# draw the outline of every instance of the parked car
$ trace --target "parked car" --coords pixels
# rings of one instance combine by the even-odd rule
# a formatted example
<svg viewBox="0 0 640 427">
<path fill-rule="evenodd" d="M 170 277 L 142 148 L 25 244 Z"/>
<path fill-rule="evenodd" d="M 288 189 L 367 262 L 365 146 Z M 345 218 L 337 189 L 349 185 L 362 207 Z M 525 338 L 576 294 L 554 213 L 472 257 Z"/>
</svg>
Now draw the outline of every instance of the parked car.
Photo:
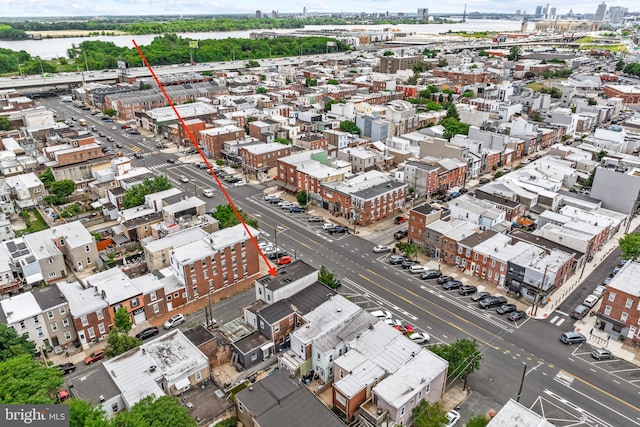
<svg viewBox="0 0 640 427">
<path fill-rule="evenodd" d="M 490 296 L 479 301 L 479 307 L 483 309 L 487 309 L 499 306 L 507 303 L 507 299 L 505 297 L 501 296 Z"/>
<path fill-rule="evenodd" d="M 387 245 L 377 245 L 373 247 L 373 252 L 376 253 L 382 253 L 389 252 L 391 251 L 391 247 Z"/>
<path fill-rule="evenodd" d="M 176 160 L 171 158 L 170 158 L 166 160 L 167 163 L 171 163 L 172 164 L 176 163 Z"/>
<path fill-rule="evenodd" d="M 606 289 L 604 286 L 597 286 L 592 293 L 594 295 L 599 298 L 600 298 L 603 296 Z"/>
<path fill-rule="evenodd" d="M 283 200 L 277 203 L 278 207 L 284 208 L 288 208 L 293 207 L 293 203 L 289 201 Z"/>
<path fill-rule="evenodd" d="M 172 316 L 163 324 L 164 329 L 170 329 L 175 327 L 181 324 L 185 321 L 185 316 L 181 314 L 177 314 Z"/>
<path fill-rule="evenodd" d="M 393 265 L 395 265 L 402 264 L 406 259 L 404 256 L 400 255 L 391 255 L 389 258 L 389 263 Z"/>
<path fill-rule="evenodd" d="M 377 318 L 382 320 L 386 319 L 390 319 L 392 318 L 392 314 L 388 311 L 384 310 L 375 310 L 377 311 L 372 311 L 370 314 Z"/>
<path fill-rule="evenodd" d="M 394 222 L 395 225 L 400 224 L 405 222 L 406 221 L 406 217 L 402 216 L 397 216 L 399 217 L 395 217 Z"/>
<path fill-rule="evenodd" d="M 413 332 L 408 335 L 408 338 L 418 344 L 428 343 L 430 341 L 430 337 L 427 333 L 421 332 Z"/>
<path fill-rule="evenodd" d="M 446 427 L 452 427 L 460 420 L 461 416 L 458 412 L 454 410 L 450 410 L 446 415 L 448 423 L 447 422 Z"/>
<path fill-rule="evenodd" d="M 273 199 L 269 199 L 268 202 L 271 204 L 277 204 L 283 201 L 284 200 L 278 197 L 274 197 Z"/>
<path fill-rule="evenodd" d="M 420 274 L 420 279 L 425 280 L 432 279 L 436 279 L 441 276 L 442 276 L 442 272 L 439 270 L 426 270 Z"/>
<path fill-rule="evenodd" d="M 449 281 L 454 280 L 453 277 L 449 276 L 441 276 L 437 279 L 437 283 L 442 285 L 443 284 Z"/>
<path fill-rule="evenodd" d="M 273 251 L 268 253 L 267 255 L 271 260 L 275 260 L 286 255 L 288 255 L 288 252 L 285 250 L 280 249 L 276 251 L 276 250 Z"/>
<path fill-rule="evenodd" d="M 349 233 L 349 229 L 347 227 L 341 226 L 337 226 L 333 228 L 329 230 L 328 230 L 330 234 L 336 234 L 334 233 L 343 234 L 347 234 Z"/>
<path fill-rule="evenodd" d="M 72 363 L 64 363 L 57 366 L 63 373 L 63 374 L 67 374 L 71 372 L 75 371 L 76 366 Z"/>
<path fill-rule="evenodd" d="M 387 324 L 395 328 L 396 327 L 400 327 L 402 326 L 402 322 L 400 320 L 396 319 L 384 319 L 383 321 Z"/>
<path fill-rule="evenodd" d="M 408 229 L 403 229 L 394 233 L 394 239 L 396 240 L 400 240 L 408 236 Z"/>
<path fill-rule="evenodd" d="M 589 307 L 588 307 L 581 304 L 577 306 L 576 306 L 572 312 L 570 314 L 572 318 L 579 320 L 585 317 L 589 311 Z"/>
<path fill-rule="evenodd" d="M 517 306 L 514 304 L 503 304 L 496 309 L 497 314 L 508 314 L 517 310 Z"/>
<path fill-rule="evenodd" d="M 468 285 L 463 285 L 459 287 L 458 292 L 459 294 L 464 296 L 473 294 L 477 292 L 477 288 L 476 286 Z"/>
<path fill-rule="evenodd" d="M 95 350 L 95 351 L 90 354 L 90 355 L 85 357 L 84 360 L 85 365 L 88 365 L 104 358 L 104 355 L 103 350 Z"/>
<path fill-rule="evenodd" d="M 238 187 L 246 185 L 246 181 L 245 181 L 241 179 L 233 183 L 234 188 L 235 187 Z"/>
<path fill-rule="evenodd" d="M 589 295 L 583 302 L 583 305 L 589 308 L 591 308 L 595 306 L 599 299 L 597 296 L 592 294 L 593 295 Z"/>
<path fill-rule="evenodd" d="M 203 189 L 203 194 L 205 197 L 212 198 L 214 195 L 214 191 L 211 189 L 205 189 L 204 191 Z"/>
<path fill-rule="evenodd" d="M 280 265 L 285 265 L 291 263 L 292 261 L 291 257 L 289 255 L 285 255 L 279 258 L 278 257 L 277 264 Z"/>
<path fill-rule="evenodd" d="M 426 267 L 416 263 L 416 264 L 409 267 L 408 270 L 411 274 L 416 274 L 424 272 L 426 269 Z"/>
<path fill-rule="evenodd" d="M 402 268 L 407 269 L 414 265 L 418 265 L 419 263 L 416 261 L 411 260 L 409 259 L 405 259 L 401 264 Z"/>
<path fill-rule="evenodd" d="M 591 353 L 592 357 L 598 360 L 609 360 L 613 358 L 613 357 L 612 353 L 608 350 L 603 348 L 596 348 Z"/>
<path fill-rule="evenodd" d="M 304 213 L 305 211 L 304 209 L 300 207 L 293 206 L 289 208 L 289 212 L 292 213 Z"/>
<path fill-rule="evenodd" d="M 160 330 L 156 327 L 150 327 L 148 328 L 147 328 L 135 335 L 136 338 L 141 341 L 148 338 L 152 337 L 158 334 Z"/>
<path fill-rule="evenodd" d="M 491 182 L 491 179 L 487 178 L 482 178 L 479 180 L 479 184 L 483 185 L 488 183 Z"/>
<path fill-rule="evenodd" d="M 132 135 L 140 135 L 140 132 L 136 129 L 127 129 L 126 132 Z"/>
<path fill-rule="evenodd" d="M 324 223 L 322 227 L 323 229 L 323 230 L 327 231 L 335 227 L 335 224 L 334 224 L 327 222 L 328 223 Z"/>
<path fill-rule="evenodd" d="M 568 332 L 563 332 L 560 337 L 560 340 L 564 343 L 570 345 L 575 344 L 579 344 L 583 343 L 587 340 L 585 336 L 579 333 L 572 331 L 566 331 Z"/>
<path fill-rule="evenodd" d="M 107 135 L 106 140 L 109 142 L 114 142 L 114 139 L 112 137 L 108 136 Z"/>
<path fill-rule="evenodd" d="M 518 310 L 514 311 L 513 311 L 507 315 L 507 319 L 511 321 L 518 321 L 526 318 L 527 316 L 525 311 Z"/>
<path fill-rule="evenodd" d="M 452 280 L 443 284 L 442 286 L 444 290 L 449 290 L 458 289 L 462 286 L 462 282 L 457 280 Z"/>
<path fill-rule="evenodd" d="M 68 390 L 62 389 L 60 390 L 59 390 L 56 397 L 57 397 L 57 402 L 62 402 L 69 398 L 70 396 L 70 394 Z"/>
<path fill-rule="evenodd" d="M 313 216 L 308 219 L 308 222 L 323 222 L 324 220 L 325 219 L 321 216 Z"/>
</svg>

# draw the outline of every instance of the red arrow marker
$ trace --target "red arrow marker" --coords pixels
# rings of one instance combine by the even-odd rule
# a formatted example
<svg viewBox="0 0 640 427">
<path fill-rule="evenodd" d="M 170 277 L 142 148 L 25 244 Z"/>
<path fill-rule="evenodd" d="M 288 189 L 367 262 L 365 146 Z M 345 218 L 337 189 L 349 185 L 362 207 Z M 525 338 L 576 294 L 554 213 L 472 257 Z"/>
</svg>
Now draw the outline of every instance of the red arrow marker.
<svg viewBox="0 0 640 427">
<path fill-rule="evenodd" d="M 211 175 L 215 180 L 218 186 L 241 223 L 264 261 L 269 268 L 269 274 L 276 277 L 276 270 L 275 266 L 271 266 L 264 253 L 259 247 L 257 239 L 253 236 L 244 220 L 240 214 L 232 200 L 213 171 L 213 169 L 197 142 L 194 136 L 186 125 L 183 119 L 177 110 L 174 104 L 159 81 L 159 80 L 146 58 L 134 39 L 132 41 L 136 49 L 158 86 L 186 132 L 193 145 L 197 150 L 200 156 L 206 165 Z"/>
</svg>

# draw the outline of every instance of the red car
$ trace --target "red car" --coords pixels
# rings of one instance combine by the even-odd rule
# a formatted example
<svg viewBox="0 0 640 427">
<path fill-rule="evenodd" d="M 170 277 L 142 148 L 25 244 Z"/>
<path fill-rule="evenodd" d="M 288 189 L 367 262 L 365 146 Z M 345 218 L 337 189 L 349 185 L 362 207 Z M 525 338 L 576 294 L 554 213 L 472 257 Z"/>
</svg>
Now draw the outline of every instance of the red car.
<svg viewBox="0 0 640 427">
<path fill-rule="evenodd" d="M 84 358 L 84 363 L 87 365 L 100 360 L 104 358 L 104 354 L 102 350 L 97 350 Z"/>
<path fill-rule="evenodd" d="M 292 262 L 291 257 L 288 255 L 286 255 L 279 258 L 278 259 L 277 264 L 280 265 L 284 265 L 288 264 Z"/>
<path fill-rule="evenodd" d="M 396 224 L 400 224 L 406 222 L 406 217 L 402 216 L 397 216 L 399 217 L 395 217 L 394 222 Z"/>
</svg>

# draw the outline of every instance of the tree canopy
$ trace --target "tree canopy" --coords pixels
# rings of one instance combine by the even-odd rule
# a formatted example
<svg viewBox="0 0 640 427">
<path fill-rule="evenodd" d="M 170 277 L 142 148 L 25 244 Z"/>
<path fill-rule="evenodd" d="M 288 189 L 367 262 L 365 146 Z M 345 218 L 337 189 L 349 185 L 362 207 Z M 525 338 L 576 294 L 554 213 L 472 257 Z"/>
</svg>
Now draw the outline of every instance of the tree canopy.
<svg viewBox="0 0 640 427">
<path fill-rule="evenodd" d="M 70 406 L 69 421 L 69 427 L 108 427 L 111 423 L 105 419 L 105 411 L 100 408 L 102 407 L 92 407 L 89 402 L 74 398 L 65 402 Z"/>
<path fill-rule="evenodd" d="M 340 130 L 344 132 L 347 132 L 352 134 L 356 134 L 360 135 L 360 129 L 353 121 L 347 120 L 340 122 Z"/>
<path fill-rule="evenodd" d="M 333 289 L 337 289 L 339 283 L 336 277 L 334 272 L 328 270 L 326 266 L 322 265 L 319 272 L 318 277 L 318 281 Z"/>
<path fill-rule="evenodd" d="M 110 357 L 114 357 L 124 353 L 140 345 L 140 341 L 136 337 L 130 336 L 126 333 L 121 331 L 116 327 L 113 327 L 109 332 L 107 340 L 107 345 L 105 348 L 105 356 Z"/>
<path fill-rule="evenodd" d="M 129 410 L 115 416 L 114 423 L 115 426 L 139 427 L 164 427 L 168 426 L 177 427 L 196 427 L 197 423 L 189 414 L 186 407 L 181 406 L 176 398 L 169 396 L 163 396 L 156 398 L 152 395 L 144 398 L 139 401 Z"/>
<path fill-rule="evenodd" d="M 302 207 L 306 207 L 309 201 L 309 196 L 307 192 L 304 190 L 302 190 L 297 193 L 296 197 L 298 204 Z"/>
<path fill-rule="evenodd" d="M 35 343 L 29 340 L 28 334 L 18 335 L 14 328 L 12 328 L 3 323 L 0 323 L 0 362 L 19 356 L 26 355 L 33 357 L 35 353 Z"/>
<path fill-rule="evenodd" d="M 512 46 L 509 51 L 508 60 L 513 61 L 517 61 L 522 58 L 522 52 L 520 47 L 518 46 Z"/>
<path fill-rule="evenodd" d="M 241 223 L 237 217 L 232 207 L 228 204 L 226 205 L 218 205 L 215 210 L 212 214 L 213 217 L 219 221 L 219 225 L 220 229 L 231 227 Z M 239 211 L 240 215 L 247 225 L 257 229 L 258 227 L 258 221 L 250 217 L 244 212 Z"/>
<path fill-rule="evenodd" d="M 50 182 L 49 190 L 49 195 L 45 197 L 45 201 L 52 203 L 57 205 L 62 204 L 67 202 L 67 197 L 72 194 L 75 190 L 75 184 L 73 180 L 62 180 Z"/>
<path fill-rule="evenodd" d="M 10 120 L 6 117 L 0 117 L 0 131 L 6 131 L 11 129 L 12 125 Z"/>
<path fill-rule="evenodd" d="M 626 260 L 633 260 L 637 259 L 640 254 L 640 232 L 633 232 L 635 233 L 630 233 L 619 239 L 619 245 L 622 252 L 622 258 Z"/>
<path fill-rule="evenodd" d="M 468 135 L 470 125 L 459 121 L 458 119 L 451 117 L 445 118 L 438 123 L 445 128 L 444 134 L 444 138 L 449 139 L 453 137 L 458 134 Z"/>
<path fill-rule="evenodd" d="M 120 307 L 116 312 L 114 321 L 117 328 L 121 331 L 127 333 L 131 330 L 133 324 L 130 316 L 126 307 Z"/>
<path fill-rule="evenodd" d="M 440 402 L 431 403 L 423 399 L 418 405 L 413 408 L 412 413 L 413 427 L 445 427 L 448 422 L 445 411 Z"/>
<path fill-rule="evenodd" d="M 165 176 L 158 175 L 151 179 L 145 179 L 141 184 L 135 185 L 126 190 L 123 200 L 123 208 L 126 209 L 141 205 L 144 203 L 144 197 L 148 194 L 154 193 L 172 188 L 172 185 Z"/>
<path fill-rule="evenodd" d="M 431 351 L 449 362 L 448 374 L 450 378 L 464 378 L 469 374 L 479 369 L 482 358 L 482 356 L 475 341 L 468 339 L 460 339 L 450 344 L 436 344 L 430 347 Z"/>
<path fill-rule="evenodd" d="M 57 368 L 50 368 L 35 360 L 33 356 L 25 354 L 0 362 L 0 402 L 4 404 L 47 404 L 54 403 L 56 399 L 56 394 L 63 382 L 63 375 L 61 370 Z"/>
</svg>

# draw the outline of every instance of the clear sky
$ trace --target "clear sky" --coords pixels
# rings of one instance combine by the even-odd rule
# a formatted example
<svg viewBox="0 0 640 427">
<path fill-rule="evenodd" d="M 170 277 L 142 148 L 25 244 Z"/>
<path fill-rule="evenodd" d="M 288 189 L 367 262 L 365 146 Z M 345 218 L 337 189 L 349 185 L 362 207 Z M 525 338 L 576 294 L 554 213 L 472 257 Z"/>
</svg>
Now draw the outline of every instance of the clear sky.
<svg viewBox="0 0 640 427">
<path fill-rule="evenodd" d="M 228 0 L 0 0 L 0 21 L 2 16 L 12 17 L 65 16 L 137 15 L 215 14 L 236 13 L 254 14 L 257 9 L 267 13 L 273 10 L 285 13 L 302 13 L 303 7 L 307 7 L 308 12 L 391 12 L 416 13 L 417 8 L 428 7 L 431 13 L 462 13 L 465 3 L 469 4 L 466 11 L 513 13 L 518 9 L 533 15 L 536 5 L 544 6 L 547 2 L 532 2 L 525 0 L 451 0 L 439 4 L 426 0 L 361 0 L 357 1 L 319 0 L 308 1 L 300 0 L 249 0 L 232 2 Z M 556 8 L 558 13 L 563 14 L 572 9 L 574 13 L 594 13 L 600 1 L 576 2 L 572 0 L 561 0 L 548 3 Z M 631 11 L 640 11 L 640 2 L 636 0 L 615 0 L 606 6 L 625 6 Z"/>
</svg>

